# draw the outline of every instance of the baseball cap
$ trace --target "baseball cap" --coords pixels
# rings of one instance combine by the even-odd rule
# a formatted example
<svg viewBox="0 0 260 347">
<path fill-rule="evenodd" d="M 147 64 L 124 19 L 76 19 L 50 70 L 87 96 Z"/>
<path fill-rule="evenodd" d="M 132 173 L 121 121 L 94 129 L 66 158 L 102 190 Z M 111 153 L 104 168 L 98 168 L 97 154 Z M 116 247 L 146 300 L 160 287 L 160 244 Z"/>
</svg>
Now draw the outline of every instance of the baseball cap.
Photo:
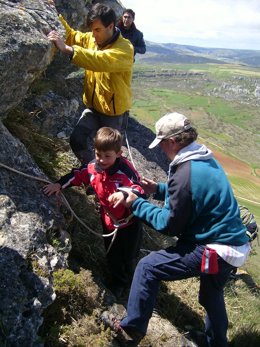
<svg viewBox="0 0 260 347">
<path fill-rule="evenodd" d="M 160 118 L 155 124 L 156 136 L 152 143 L 149 146 L 149 148 L 153 148 L 157 145 L 164 139 L 166 139 L 174 136 L 192 128 L 192 127 L 189 120 L 183 115 L 179 113 L 175 112 L 171 113 L 169 113 Z"/>
</svg>

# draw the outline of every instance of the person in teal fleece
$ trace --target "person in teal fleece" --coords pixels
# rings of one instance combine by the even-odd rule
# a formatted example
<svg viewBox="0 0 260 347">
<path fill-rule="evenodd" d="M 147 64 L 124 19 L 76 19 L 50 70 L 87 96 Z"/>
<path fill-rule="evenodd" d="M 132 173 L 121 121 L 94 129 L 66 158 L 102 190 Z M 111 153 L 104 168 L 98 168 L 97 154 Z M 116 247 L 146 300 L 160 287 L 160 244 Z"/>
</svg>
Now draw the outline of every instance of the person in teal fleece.
<svg viewBox="0 0 260 347">
<path fill-rule="evenodd" d="M 211 152 L 205 145 L 196 142 L 198 134 L 196 130 L 184 115 L 175 112 L 164 115 L 156 124 L 156 137 L 149 148 L 159 145 L 171 161 L 169 168 L 167 183 L 158 183 L 145 178 L 142 183 L 146 193 L 154 193 L 154 198 L 165 202 L 162 208 L 130 192 L 123 198 L 116 193 L 110 196 L 110 202 L 115 205 L 122 203 L 129 207 L 134 215 L 157 231 L 170 236 L 176 236 L 178 241 L 176 246 L 153 252 L 140 260 L 136 268 L 130 291 L 127 308 L 127 316 L 120 321 L 115 317 L 107 312 L 102 315 L 103 322 L 117 332 L 117 336 L 126 338 L 137 343 L 146 334 L 149 321 L 152 314 L 161 281 L 171 281 L 185 279 L 191 277 L 200 277 L 199 301 L 206 311 L 204 345 L 211 347 L 227 347 L 227 338 L 228 320 L 225 305 L 223 288 L 229 277 L 231 271 L 244 263 L 250 251 L 249 239 L 241 219 L 238 205 L 224 171 Z"/>
</svg>

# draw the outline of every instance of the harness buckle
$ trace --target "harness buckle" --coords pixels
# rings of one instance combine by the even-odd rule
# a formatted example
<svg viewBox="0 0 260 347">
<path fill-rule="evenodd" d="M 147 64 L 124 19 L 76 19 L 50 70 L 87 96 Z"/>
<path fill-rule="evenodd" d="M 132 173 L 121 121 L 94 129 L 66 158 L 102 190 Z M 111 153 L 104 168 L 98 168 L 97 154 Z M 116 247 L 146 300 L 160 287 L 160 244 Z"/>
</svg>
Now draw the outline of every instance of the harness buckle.
<svg viewBox="0 0 260 347">
<path fill-rule="evenodd" d="M 126 218 L 124 218 L 114 221 L 113 225 L 114 225 L 115 228 L 119 229 L 123 227 L 128 224 L 131 219 L 132 219 L 134 215 L 132 214 L 130 215 Z"/>
<path fill-rule="evenodd" d="M 124 218 L 119 220 L 118 220 L 114 223 L 113 224 L 115 228 L 121 228 L 128 224 L 129 223 L 129 219 Z"/>
</svg>

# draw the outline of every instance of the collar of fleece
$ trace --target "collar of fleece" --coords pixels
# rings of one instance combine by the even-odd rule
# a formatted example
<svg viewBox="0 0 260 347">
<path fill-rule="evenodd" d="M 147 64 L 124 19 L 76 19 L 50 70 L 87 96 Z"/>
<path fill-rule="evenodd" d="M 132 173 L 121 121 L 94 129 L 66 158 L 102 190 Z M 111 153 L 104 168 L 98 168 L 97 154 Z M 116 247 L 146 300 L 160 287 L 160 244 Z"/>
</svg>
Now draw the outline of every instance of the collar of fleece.
<svg viewBox="0 0 260 347">
<path fill-rule="evenodd" d="M 191 160 L 208 160 L 212 158 L 213 156 L 212 151 L 202 144 L 198 144 L 198 143 L 194 141 L 189 145 L 181 149 L 177 154 L 173 160 L 170 165 L 170 167 L 175 166 L 181 163 Z"/>
</svg>

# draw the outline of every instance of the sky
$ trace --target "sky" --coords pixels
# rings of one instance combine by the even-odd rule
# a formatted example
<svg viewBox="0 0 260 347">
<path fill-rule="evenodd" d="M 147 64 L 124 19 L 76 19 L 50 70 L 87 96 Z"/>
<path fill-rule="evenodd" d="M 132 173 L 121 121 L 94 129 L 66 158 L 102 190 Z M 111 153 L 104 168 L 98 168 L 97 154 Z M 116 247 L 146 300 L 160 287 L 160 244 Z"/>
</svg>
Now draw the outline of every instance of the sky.
<svg viewBox="0 0 260 347">
<path fill-rule="evenodd" d="M 145 40 L 160 43 L 172 43 L 205 47 L 260 50 L 260 0 L 160 0 L 121 0 L 122 5 L 126 8 L 131 8 L 135 13 L 135 23 L 138 29 L 143 32 Z"/>
</svg>

